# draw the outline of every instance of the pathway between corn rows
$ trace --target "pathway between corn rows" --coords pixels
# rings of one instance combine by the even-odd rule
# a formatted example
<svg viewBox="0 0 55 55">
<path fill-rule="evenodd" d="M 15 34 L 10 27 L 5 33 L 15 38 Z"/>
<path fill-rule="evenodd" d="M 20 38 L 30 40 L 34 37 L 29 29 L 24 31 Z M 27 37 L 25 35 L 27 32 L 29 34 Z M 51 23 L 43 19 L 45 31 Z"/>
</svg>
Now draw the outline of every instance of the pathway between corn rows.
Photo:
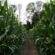
<svg viewBox="0 0 55 55">
<path fill-rule="evenodd" d="M 37 52 L 35 47 L 34 44 L 29 37 L 27 37 L 26 46 L 25 44 L 25 49 L 23 50 L 23 54 L 21 55 L 38 55 L 38 52 Z"/>
</svg>

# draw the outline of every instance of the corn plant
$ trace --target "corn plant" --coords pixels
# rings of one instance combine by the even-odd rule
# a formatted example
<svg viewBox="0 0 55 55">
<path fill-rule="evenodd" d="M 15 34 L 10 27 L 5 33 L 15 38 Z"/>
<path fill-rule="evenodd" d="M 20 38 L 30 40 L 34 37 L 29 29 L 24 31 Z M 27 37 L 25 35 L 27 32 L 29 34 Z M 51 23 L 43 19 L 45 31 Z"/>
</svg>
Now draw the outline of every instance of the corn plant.
<svg viewBox="0 0 55 55">
<path fill-rule="evenodd" d="M 55 55 L 55 1 L 53 0 L 54 1 L 50 0 L 50 3 L 46 4 L 44 4 L 45 10 L 43 10 L 43 17 L 39 22 L 38 20 L 38 25 L 35 25 L 37 26 L 33 29 L 29 31 L 30 37 L 34 42 L 39 52 L 39 55 Z"/>
<path fill-rule="evenodd" d="M 24 46 L 26 39 L 26 31 L 23 25 L 20 24 L 22 23 L 18 23 L 18 17 L 16 17 L 12 10 L 12 8 L 8 7 L 7 0 L 5 0 L 4 4 L 3 6 L 1 0 L 0 3 L 0 55 L 17 55 L 21 53 L 23 48 L 24 48 Z"/>
</svg>

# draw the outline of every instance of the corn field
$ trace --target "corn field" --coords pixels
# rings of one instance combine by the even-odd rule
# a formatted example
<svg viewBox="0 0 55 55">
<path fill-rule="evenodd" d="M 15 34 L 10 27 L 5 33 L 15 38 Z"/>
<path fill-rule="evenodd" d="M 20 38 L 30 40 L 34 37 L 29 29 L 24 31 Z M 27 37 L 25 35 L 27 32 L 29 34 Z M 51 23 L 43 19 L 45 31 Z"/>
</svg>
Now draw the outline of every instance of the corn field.
<svg viewBox="0 0 55 55">
<path fill-rule="evenodd" d="M 3 6 L 1 0 L 0 3 L 0 55 L 17 55 L 21 53 L 23 48 L 24 48 L 24 45 L 26 41 L 26 34 L 27 34 L 25 29 L 23 25 L 20 24 L 22 23 L 18 23 L 18 16 L 17 18 L 13 12 L 11 7 L 8 7 L 7 0 L 3 3 L 5 4 Z"/>
<path fill-rule="evenodd" d="M 50 0 L 50 3 L 46 4 L 44 4 L 45 10 L 41 11 L 43 12 L 43 18 L 36 23 L 38 24 L 34 27 L 36 28 L 34 28 L 30 30 L 29 29 L 29 33 L 31 40 L 35 43 L 35 47 L 36 45 L 38 52 L 39 50 L 39 55 L 55 55 L 55 0 L 51 1 L 53 0 Z"/>
<path fill-rule="evenodd" d="M 17 18 L 13 11 L 11 7 L 8 6 L 7 0 L 5 0 L 4 4 L 4 6 L 0 0 L 0 55 L 20 55 L 20 52 L 21 54 L 23 50 L 25 45 L 27 36 L 27 32 L 23 25 L 22 26 L 21 22 L 18 21 L 18 15 Z M 50 3 L 45 3 L 44 6 L 44 10 L 42 11 L 43 15 L 42 19 L 41 19 L 37 22 L 35 27 L 31 29 L 30 29 L 28 34 L 31 39 L 35 45 L 37 50 L 38 50 L 39 55 L 55 55 L 55 0 L 51 1 L 53 0 L 50 0 Z"/>
</svg>

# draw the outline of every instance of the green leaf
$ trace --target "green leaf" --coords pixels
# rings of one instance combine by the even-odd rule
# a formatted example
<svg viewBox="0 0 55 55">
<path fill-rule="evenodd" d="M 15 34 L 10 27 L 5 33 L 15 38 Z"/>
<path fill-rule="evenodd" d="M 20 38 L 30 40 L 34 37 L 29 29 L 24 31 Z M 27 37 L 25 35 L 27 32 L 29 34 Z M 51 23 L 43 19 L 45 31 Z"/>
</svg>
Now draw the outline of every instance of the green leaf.
<svg viewBox="0 0 55 55">
<path fill-rule="evenodd" d="M 40 39 L 41 38 L 39 38 L 37 38 L 35 42 L 35 46 Z"/>
</svg>

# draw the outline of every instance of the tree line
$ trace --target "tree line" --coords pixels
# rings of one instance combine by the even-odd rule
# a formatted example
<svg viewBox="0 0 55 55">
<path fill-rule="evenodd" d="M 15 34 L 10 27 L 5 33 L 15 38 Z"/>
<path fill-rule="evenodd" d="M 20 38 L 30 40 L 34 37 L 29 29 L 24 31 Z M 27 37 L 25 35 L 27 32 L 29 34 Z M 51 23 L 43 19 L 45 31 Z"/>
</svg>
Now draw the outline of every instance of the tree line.
<svg viewBox="0 0 55 55">
<path fill-rule="evenodd" d="M 44 5 L 43 7 L 44 3 L 41 1 L 37 1 L 36 3 L 32 2 L 28 4 L 26 8 L 27 17 L 29 20 L 30 18 L 32 22 L 30 23 L 27 19 L 27 24 L 24 25 L 27 31 L 32 28 L 35 27 L 36 24 L 38 20 L 39 20 L 43 17 L 42 10 L 44 10 Z"/>
<path fill-rule="evenodd" d="M 26 17 L 28 20 L 27 19 L 27 24 L 24 24 L 24 26 L 26 29 L 27 30 L 31 29 L 31 28 L 35 27 L 36 24 L 38 20 L 39 20 L 43 17 L 42 10 L 44 10 L 44 6 L 43 8 L 44 3 L 41 1 L 37 1 L 34 3 L 35 2 L 30 2 L 26 7 L 26 12 L 27 16 Z M 21 12 L 22 4 L 19 4 L 18 7 L 19 14 L 18 15 L 20 20 L 21 15 Z M 17 6 L 15 5 L 10 6 L 12 7 L 14 14 L 16 12 L 17 8 Z M 29 18 L 30 20 L 31 18 L 31 22 L 29 22 Z"/>
</svg>

